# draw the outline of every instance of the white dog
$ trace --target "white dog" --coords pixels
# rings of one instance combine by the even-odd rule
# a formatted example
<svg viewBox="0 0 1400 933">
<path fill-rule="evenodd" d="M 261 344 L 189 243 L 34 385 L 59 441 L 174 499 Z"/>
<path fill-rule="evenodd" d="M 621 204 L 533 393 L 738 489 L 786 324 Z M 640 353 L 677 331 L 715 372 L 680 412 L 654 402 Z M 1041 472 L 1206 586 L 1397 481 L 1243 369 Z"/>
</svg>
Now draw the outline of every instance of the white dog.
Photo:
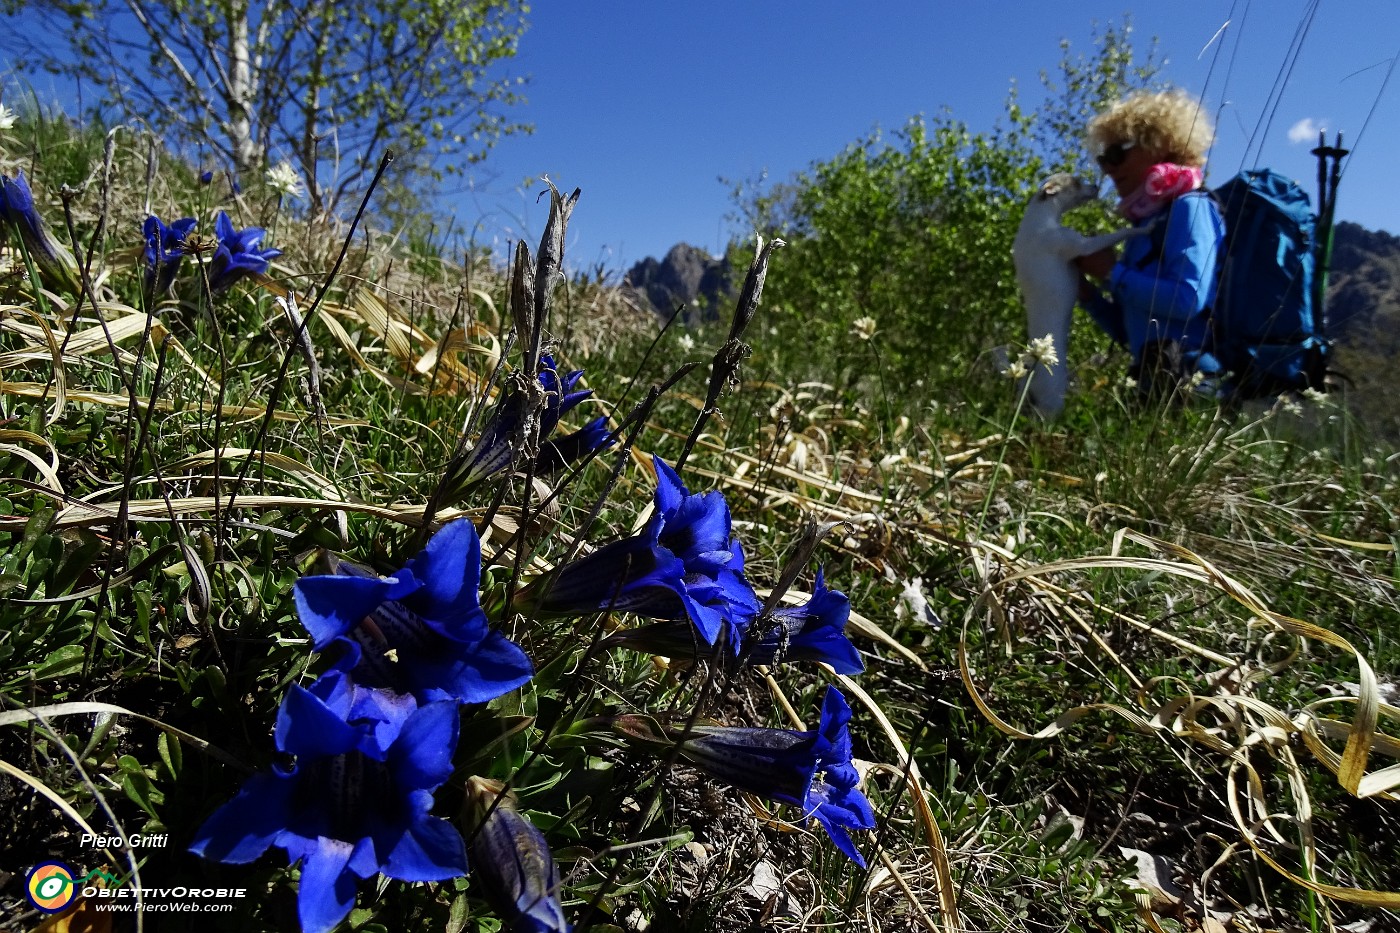
<svg viewBox="0 0 1400 933">
<path fill-rule="evenodd" d="M 1064 172 L 1047 177 L 1028 204 L 1014 241 L 1012 251 L 1016 277 L 1026 308 L 1029 338 L 1038 339 L 1050 334 L 1059 361 L 1053 368 L 1039 363 L 1031 375 L 1030 396 L 1037 411 L 1047 420 L 1056 417 L 1062 410 L 1068 382 L 1067 354 L 1071 319 L 1078 292 L 1079 274 L 1072 260 L 1115 245 L 1132 236 L 1146 232 L 1146 228 L 1127 228 L 1096 236 L 1085 236 L 1060 224 L 1064 212 L 1098 198 L 1098 187 Z"/>
</svg>

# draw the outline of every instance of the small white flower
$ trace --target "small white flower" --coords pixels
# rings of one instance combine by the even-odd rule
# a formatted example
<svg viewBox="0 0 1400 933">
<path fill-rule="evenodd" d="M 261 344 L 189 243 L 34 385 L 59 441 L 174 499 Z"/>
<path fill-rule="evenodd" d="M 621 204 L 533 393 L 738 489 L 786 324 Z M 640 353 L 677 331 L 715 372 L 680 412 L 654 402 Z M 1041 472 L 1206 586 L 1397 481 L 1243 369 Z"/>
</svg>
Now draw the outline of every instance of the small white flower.
<svg viewBox="0 0 1400 933">
<path fill-rule="evenodd" d="M 1059 359 L 1054 340 L 1053 334 L 1047 334 L 1043 337 L 1032 339 L 1028 347 L 1027 354 L 1031 359 L 1048 367 L 1053 367 L 1058 364 Z"/>
<path fill-rule="evenodd" d="M 1331 404 L 1331 399 L 1326 393 L 1322 392 L 1317 389 L 1310 386 L 1303 390 L 1302 395 L 1307 401 L 1318 406 L 1326 406 Z"/>
<path fill-rule="evenodd" d="M 866 316 L 857 319 L 852 322 L 852 333 L 859 339 L 868 341 L 872 339 L 876 331 L 877 323 L 873 317 Z"/>
<path fill-rule="evenodd" d="M 1295 417 L 1302 415 L 1303 411 L 1301 404 L 1293 399 L 1289 398 L 1282 401 L 1281 407 L 1284 412 Z"/>
<path fill-rule="evenodd" d="M 1189 388 L 1194 389 L 1198 388 L 1205 381 L 1205 374 L 1198 370 L 1192 373 L 1188 381 L 1189 383 Z"/>
<path fill-rule="evenodd" d="M 677 340 L 677 344 L 683 353 L 690 353 L 694 348 L 695 342 L 692 336 L 688 334 L 682 334 Z"/>
<path fill-rule="evenodd" d="M 1125 389 L 1132 390 L 1137 388 L 1138 384 L 1137 380 L 1130 376 L 1123 376 L 1122 385 Z"/>
<path fill-rule="evenodd" d="M 301 179 L 296 169 L 288 162 L 284 161 L 266 171 L 265 176 L 268 185 L 282 196 L 292 198 L 301 198 L 305 192 Z"/>
<path fill-rule="evenodd" d="M 1013 380 L 1018 380 L 1023 378 L 1028 374 L 1029 370 L 1023 359 L 1018 359 L 1009 365 L 1007 369 L 1003 371 L 1003 375 Z"/>
<path fill-rule="evenodd" d="M 17 123 L 17 116 L 14 111 L 9 110 L 3 103 L 0 103 L 0 130 L 6 130 L 11 128 Z"/>
</svg>

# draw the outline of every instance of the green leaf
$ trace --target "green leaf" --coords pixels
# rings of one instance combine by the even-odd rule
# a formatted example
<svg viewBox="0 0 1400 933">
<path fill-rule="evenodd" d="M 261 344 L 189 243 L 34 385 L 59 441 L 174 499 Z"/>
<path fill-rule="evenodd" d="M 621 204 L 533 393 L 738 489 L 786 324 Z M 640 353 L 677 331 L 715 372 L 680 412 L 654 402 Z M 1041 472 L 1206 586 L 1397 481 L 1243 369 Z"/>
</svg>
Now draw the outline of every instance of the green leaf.
<svg viewBox="0 0 1400 933">
<path fill-rule="evenodd" d="M 83 645 L 66 645 L 48 654 L 45 659 L 30 672 L 35 680 L 46 680 L 70 675 L 81 671 L 84 663 L 85 651 Z"/>
</svg>

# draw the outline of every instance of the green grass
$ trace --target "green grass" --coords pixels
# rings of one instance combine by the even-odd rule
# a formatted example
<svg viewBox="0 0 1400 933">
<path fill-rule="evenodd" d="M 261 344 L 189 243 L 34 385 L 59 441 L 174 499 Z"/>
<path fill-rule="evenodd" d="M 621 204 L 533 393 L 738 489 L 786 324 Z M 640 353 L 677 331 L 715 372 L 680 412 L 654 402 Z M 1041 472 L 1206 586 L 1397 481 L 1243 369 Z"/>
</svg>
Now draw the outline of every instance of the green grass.
<svg viewBox="0 0 1400 933">
<path fill-rule="evenodd" d="M 880 827 L 857 840 L 871 867 L 862 873 L 796 814 L 603 739 L 594 719 L 626 712 L 786 727 L 785 701 L 810 728 L 828 675 L 798 664 L 739 674 L 588 647 L 625 618 L 495 620 L 536 662 L 529 686 L 463 713 L 455 777 L 438 792 L 437 813 L 456 818 L 468 775 L 508 781 L 560 860 L 569 918 L 624 929 L 736 930 L 804 927 L 1126 930 L 1141 927 L 1125 846 L 1169 859 L 1186 902 L 1157 908 L 1162 929 L 1197 929 L 1204 905 L 1277 927 L 1322 926 L 1378 915 L 1343 899 L 1314 899 L 1255 856 L 1230 811 L 1230 761 L 1252 768 L 1270 824 L 1249 826 L 1261 850 L 1299 874 L 1298 788 L 1310 798 L 1317 881 L 1341 887 L 1400 891 L 1400 834 L 1393 802 L 1348 792 L 1308 747 L 1301 730 L 1318 716 L 1348 722 L 1355 709 L 1326 703 L 1359 677 L 1357 655 L 1286 631 L 1288 616 L 1344 637 L 1385 681 L 1397 671 L 1397 460 L 1330 408 L 1306 436 L 1291 413 L 1229 419 L 1209 405 L 1143 412 L 1118 383 L 1119 360 L 1082 368 L 1067 417 L 1053 428 L 1026 421 L 1006 380 L 955 359 L 929 363 L 928 387 L 880 382 L 881 332 L 827 359 L 774 345 L 761 304 L 738 388 L 722 396 L 682 474 L 689 486 L 725 494 L 756 586 L 774 584 L 808 520 L 838 522 L 796 579 L 808 591 L 817 565 L 866 620 L 920 659 L 858 634 L 867 662 L 851 733 Z M 122 182 L 110 194 L 105 233 L 86 272 L 109 326 L 135 314 L 114 356 L 100 339 L 54 358 L 43 333 L 102 333 L 89 301 L 0 270 L 0 531 L 8 537 L 0 562 L 0 864 L 19 870 L 0 885 L 5 914 L 37 925 L 23 898 L 23 869 L 51 857 L 128 876 L 135 861 L 146 884 L 249 887 L 229 930 L 294 927 L 298 872 L 277 852 L 244 866 L 207 863 L 183 851 L 197 826 L 275 754 L 270 735 L 284 692 L 323 670 L 298 621 L 290 587 L 330 550 L 387 572 L 419 547 L 419 519 L 492 379 L 510 328 L 508 281 L 482 257 L 465 277 L 420 242 L 403 251 L 371 223 L 330 281 L 347 227 L 280 214 L 274 244 L 287 250 L 266 282 L 211 298 L 187 280 L 181 301 L 162 303 L 144 340 L 139 249 L 141 186 Z M 578 368 L 615 424 L 687 362 L 702 364 L 657 398 L 637 433 L 636 450 L 675 460 L 706 396 L 705 366 L 729 327 L 661 336 L 594 277 L 559 287 L 550 331 L 561 359 Z M 500 545 L 527 515 L 528 557 L 557 562 L 581 528 L 594 543 L 629 533 L 652 495 L 638 458 L 607 454 L 585 467 L 549 505 L 508 476 L 441 506 L 437 520 L 467 513 Z M 351 929 L 496 929 L 499 922 L 475 881 L 361 887 Z M 51 228 L 62 229 L 53 191 L 101 161 L 101 136 L 44 125 L 4 138 L 4 169 L 23 161 Z M 240 225 L 274 220 L 256 193 L 235 204 L 172 163 L 157 177 L 155 210 L 166 218 L 230 207 Z M 169 832 L 171 846 L 103 860 L 72 843 L 80 819 L 99 831 Z M 320 369 L 316 385 L 275 293 L 294 289 L 303 314 L 324 297 L 307 331 Z M 918 576 L 936 621 L 896 612 L 906 582 Z M 485 603 L 503 602 L 515 578 L 512 556 L 487 572 Z M 145 146 L 118 137 L 115 176 L 130 178 Z M 94 234 L 99 191 L 75 204 L 79 237 Z M 1379 739 L 1368 773 L 1388 764 L 1396 741 Z M 455 328 L 461 333 L 434 364 L 424 356 Z M 1027 739 L 1061 717 L 1081 716 L 1050 737 Z M 937 837 L 920 821 L 918 788 L 926 794 Z M 519 370 L 521 348 L 510 347 L 503 368 Z M 921 396 L 956 381 L 956 396 Z M 880 715 L 918 768 L 912 773 Z"/>
</svg>

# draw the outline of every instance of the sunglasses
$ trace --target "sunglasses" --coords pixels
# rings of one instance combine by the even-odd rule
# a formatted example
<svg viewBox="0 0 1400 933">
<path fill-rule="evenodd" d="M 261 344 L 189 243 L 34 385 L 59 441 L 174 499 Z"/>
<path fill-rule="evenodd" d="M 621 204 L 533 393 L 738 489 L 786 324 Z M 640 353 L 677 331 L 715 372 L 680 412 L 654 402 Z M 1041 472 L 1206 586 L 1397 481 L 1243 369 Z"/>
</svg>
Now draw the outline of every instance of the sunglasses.
<svg viewBox="0 0 1400 933">
<path fill-rule="evenodd" d="M 1098 165 L 1105 170 L 1118 167 L 1126 160 L 1128 151 L 1134 148 L 1136 144 L 1130 141 L 1128 142 L 1116 142 L 1105 148 L 1096 158 Z"/>
</svg>

